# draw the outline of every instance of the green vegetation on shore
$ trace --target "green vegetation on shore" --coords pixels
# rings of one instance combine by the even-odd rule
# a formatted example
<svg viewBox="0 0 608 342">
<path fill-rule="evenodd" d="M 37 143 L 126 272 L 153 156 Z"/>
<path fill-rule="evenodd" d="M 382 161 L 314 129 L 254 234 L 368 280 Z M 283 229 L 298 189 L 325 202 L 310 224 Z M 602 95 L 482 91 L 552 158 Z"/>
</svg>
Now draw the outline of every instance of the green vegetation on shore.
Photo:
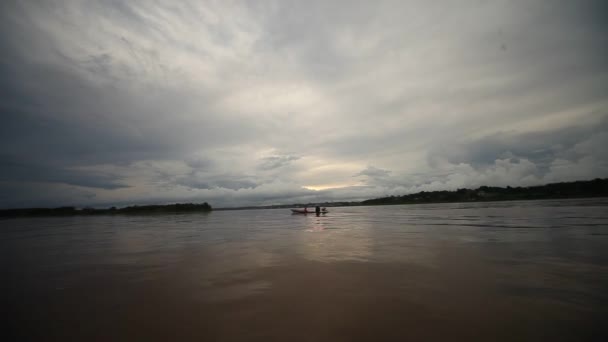
<svg viewBox="0 0 608 342">
<path fill-rule="evenodd" d="M 120 208 L 112 207 L 108 209 L 100 209 L 88 208 L 78 209 L 74 207 L 44 208 L 36 208 L 14 209 L 0 210 L 0 217 L 21 217 L 44 216 L 64 216 L 87 215 L 103 215 L 126 214 L 134 214 L 138 215 L 157 214 L 190 213 L 210 212 L 213 208 L 206 202 L 199 204 L 188 203 L 182 204 L 131 206 Z"/>
<path fill-rule="evenodd" d="M 555 183 L 537 186 L 523 187 L 494 187 L 482 186 L 476 189 L 460 189 L 453 191 L 437 191 L 427 192 L 423 191 L 418 193 L 399 196 L 384 197 L 362 201 L 360 205 L 378 205 L 403 204 L 454 202 L 491 201 L 520 200 L 554 199 L 573 198 L 596 197 L 608 196 L 608 179 L 596 179 L 588 181 L 582 181 Z"/>
</svg>

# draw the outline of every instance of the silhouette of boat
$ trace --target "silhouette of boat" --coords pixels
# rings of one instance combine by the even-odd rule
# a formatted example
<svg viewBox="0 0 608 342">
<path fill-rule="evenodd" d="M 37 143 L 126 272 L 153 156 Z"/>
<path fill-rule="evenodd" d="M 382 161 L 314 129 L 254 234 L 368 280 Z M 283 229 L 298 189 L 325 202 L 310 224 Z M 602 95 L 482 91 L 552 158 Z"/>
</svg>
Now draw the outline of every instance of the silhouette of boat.
<svg viewBox="0 0 608 342">
<path fill-rule="evenodd" d="M 313 208 L 312 210 L 310 209 L 306 210 L 297 208 L 299 209 L 291 209 L 292 213 L 299 214 L 316 214 L 315 210 Z M 319 212 L 323 214 L 328 212 L 328 210 L 327 209 L 323 209 Z"/>
</svg>

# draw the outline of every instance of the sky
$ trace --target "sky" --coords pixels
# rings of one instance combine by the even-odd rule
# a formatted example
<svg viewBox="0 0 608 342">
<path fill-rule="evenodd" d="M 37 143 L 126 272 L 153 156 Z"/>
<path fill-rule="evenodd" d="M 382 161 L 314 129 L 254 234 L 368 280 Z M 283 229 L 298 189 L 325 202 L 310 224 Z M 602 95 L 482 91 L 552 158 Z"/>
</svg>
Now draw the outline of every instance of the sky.
<svg viewBox="0 0 608 342">
<path fill-rule="evenodd" d="M 178 1 L 6 1 L 0 6 L 0 208 L 72 205 L 76 207 L 208 201 L 214 207 L 356 200 L 426 191 L 493 186 L 524 186 L 608 177 L 608 6 L 605 1 L 514 0 L 510 1 Z"/>
</svg>

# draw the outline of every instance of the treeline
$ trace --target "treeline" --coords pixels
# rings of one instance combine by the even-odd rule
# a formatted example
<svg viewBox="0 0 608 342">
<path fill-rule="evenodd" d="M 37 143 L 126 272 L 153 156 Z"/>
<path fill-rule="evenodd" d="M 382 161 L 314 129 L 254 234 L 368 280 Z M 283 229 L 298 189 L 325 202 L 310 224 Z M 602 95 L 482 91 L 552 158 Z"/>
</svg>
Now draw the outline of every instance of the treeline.
<svg viewBox="0 0 608 342">
<path fill-rule="evenodd" d="M 362 205 L 412 204 L 421 203 L 457 202 L 478 201 L 526 200 L 541 199 L 579 198 L 588 197 L 601 197 L 608 196 L 608 179 L 598 179 L 582 181 L 555 183 L 540 186 L 520 187 L 496 187 L 482 186 L 476 189 L 460 189 L 453 191 L 436 191 L 428 192 L 424 191 L 413 194 L 398 196 L 394 196 L 372 199 L 361 202 Z"/>
<path fill-rule="evenodd" d="M 106 209 L 84 208 L 80 209 L 70 206 L 54 208 L 35 208 L 13 209 L 0 210 L 0 217 L 25 217 L 48 216 L 65 216 L 88 215 L 102 215 L 125 214 L 140 214 L 138 215 L 151 214 L 192 213 L 199 212 L 210 212 L 213 208 L 206 202 L 200 204 L 188 203 L 182 204 L 131 206 L 120 208 L 113 207 Z"/>
</svg>

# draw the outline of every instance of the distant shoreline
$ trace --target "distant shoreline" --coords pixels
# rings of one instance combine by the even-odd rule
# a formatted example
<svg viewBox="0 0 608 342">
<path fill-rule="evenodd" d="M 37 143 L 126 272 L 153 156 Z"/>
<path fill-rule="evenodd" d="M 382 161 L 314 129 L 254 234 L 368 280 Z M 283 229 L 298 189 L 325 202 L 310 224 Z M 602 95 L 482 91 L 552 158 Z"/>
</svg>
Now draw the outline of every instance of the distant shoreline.
<svg viewBox="0 0 608 342">
<path fill-rule="evenodd" d="M 435 203 L 474 202 L 502 201 L 523 200 L 537 200 L 587 198 L 608 197 L 608 179 L 598 179 L 600 178 L 588 181 L 581 181 L 554 183 L 544 185 L 525 187 L 496 187 L 482 186 L 476 189 L 460 189 L 453 191 L 440 191 L 426 192 L 424 191 L 409 195 L 385 197 L 367 200 L 361 202 L 362 204 L 367 205 L 406 204 Z"/>
<path fill-rule="evenodd" d="M 436 203 L 459 203 L 534 200 L 569 199 L 608 197 L 608 179 L 597 179 L 592 180 L 568 182 L 552 183 L 544 185 L 525 187 L 496 187 L 482 186 L 476 189 L 461 189 L 450 191 L 424 191 L 413 194 L 398 196 L 390 196 L 358 201 L 324 202 L 235 207 L 213 208 L 206 202 L 199 204 L 188 203 L 182 204 L 131 206 L 123 208 L 96 209 L 90 208 L 78 209 L 74 207 L 9 209 L 0 210 L 0 217 L 29 217 L 52 216 L 71 216 L 133 214 L 138 215 L 192 213 L 207 213 L 213 211 L 264 209 L 277 209 L 320 206 L 327 207 L 419 204 Z"/>
<path fill-rule="evenodd" d="M 120 208 L 113 207 L 106 209 L 102 209 L 88 208 L 78 209 L 74 207 L 42 208 L 6 209 L 0 211 L 0 217 L 37 217 L 60 216 L 81 216 L 104 215 L 143 215 L 166 214 L 193 213 L 207 213 L 212 211 L 212 207 L 206 202 L 199 204 L 188 203 L 182 204 L 131 206 Z"/>
<path fill-rule="evenodd" d="M 555 183 L 537 186 L 523 187 L 496 187 L 482 186 L 476 189 L 460 189 L 452 191 L 434 191 L 428 192 L 424 191 L 412 194 L 397 196 L 388 196 L 360 201 L 344 202 L 331 202 L 262 206 L 252 206 L 229 208 L 217 208 L 216 210 L 274 209 L 300 207 L 313 207 L 317 205 L 327 207 L 363 206 L 386 205 L 424 204 L 429 203 L 458 203 L 533 200 L 566 199 L 608 197 L 608 179 L 598 179 L 593 180 Z"/>
<path fill-rule="evenodd" d="M 401 205 L 433 204 L 462 203 L 484 203 L 499 202 L 522 201 L 560 200 L 571 199 L 581 199 L 608 198 L 608 195 L 602 195 L 600 196 L 565 197 L 545 198 L 523 199 L 495 199 L 479 200 L 457 201 L 446 201 L 424 202 L 400 203 L 388 203 L 374 204 L 362 203 L 366 201 L 354 202 L 329 202 L 320 204 L 321 207 L 347 207 L 370 206 Z M 216 208 L 213 211 L 227 211 L 250 210 L 286 209 L 293 208 L 302 208 L 306 207 L 310 208 L 314 208 L 315 205 L 310 205 L 294 204 L 292 205 L 260 206 L 240 207 Z"/>
</svg>

